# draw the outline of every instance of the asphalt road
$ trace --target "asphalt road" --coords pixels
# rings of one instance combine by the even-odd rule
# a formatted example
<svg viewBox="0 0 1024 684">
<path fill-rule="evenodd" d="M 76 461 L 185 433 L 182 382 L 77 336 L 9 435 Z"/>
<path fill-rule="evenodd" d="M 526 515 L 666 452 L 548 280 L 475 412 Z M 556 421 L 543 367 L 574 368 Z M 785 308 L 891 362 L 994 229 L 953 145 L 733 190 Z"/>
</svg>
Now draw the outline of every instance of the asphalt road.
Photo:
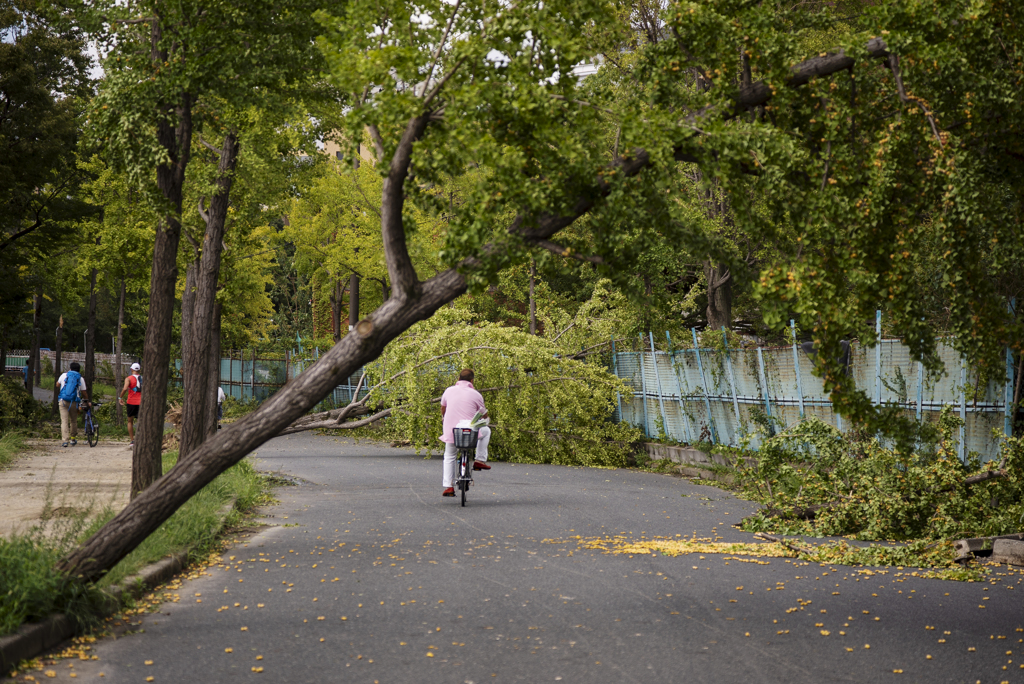
<svg viewBox="0 0 1024 684">
<path fill-rule="evenodd" d="M 582 547 L 575 538 L 680 536 L 751 542 L 753 537 L 730 526 L 754 507 L 722 491 L 669 476 L 633 471 L 502 464 L 478 476 L 467 507 L 440 496 L 441 462 L 396 449 L 319 436 L 299 435 L 274 440 L 258 451 L 259 467 L 295 477 L 299 484 L 278 489 L 280 504 L 266 511 L 269 526 L 237 542 L 218 566 L 172 590 L 179 598 L 141 619 L 134 634 L 94 644 L 95 661 L 63 661 L 50 668 L 58 681 L 134 682 L 549 682 L 1024 682 L 1024 585 L 1003 567 L 989 584 L 920 579 L 897 569 L 869 575 L 845 566 L 823 566 L 786 559 L 713 555 L 614 554 Z"/>
</svg>

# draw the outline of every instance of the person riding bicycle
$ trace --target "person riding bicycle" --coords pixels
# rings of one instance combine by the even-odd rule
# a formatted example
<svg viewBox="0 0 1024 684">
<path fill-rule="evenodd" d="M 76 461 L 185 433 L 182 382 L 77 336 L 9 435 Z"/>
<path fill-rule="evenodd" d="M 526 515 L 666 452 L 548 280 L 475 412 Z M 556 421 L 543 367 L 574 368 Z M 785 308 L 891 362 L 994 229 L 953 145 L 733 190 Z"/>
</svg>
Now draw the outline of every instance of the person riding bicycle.
<svg viewBox="0 0 1024 684">
<path fill-rule="evenodd" d="M 456 473 L 456 464 L 458 460 L 458 450 L 455 446 L 452 431 L 462 421 L 470 421 L 478 412 L 483 417 L 488 417 L 482 395 L 473 386 L 474 372 L 467 368 L 460 372 L 458 381 L 452 386 L 446 389 L 441 398 L 440 405 L 443 418 L 443 433 L 439 438 L 445 445 L 443 468 L 443 497 L 454 497 L 454 480 Z M 479 429 L 473 470 L 487 470 L 491 468 L 487 463 L 488 453 L 487 449 L 491 433 L 490 427 L 483 426 Z"/>
</svg>

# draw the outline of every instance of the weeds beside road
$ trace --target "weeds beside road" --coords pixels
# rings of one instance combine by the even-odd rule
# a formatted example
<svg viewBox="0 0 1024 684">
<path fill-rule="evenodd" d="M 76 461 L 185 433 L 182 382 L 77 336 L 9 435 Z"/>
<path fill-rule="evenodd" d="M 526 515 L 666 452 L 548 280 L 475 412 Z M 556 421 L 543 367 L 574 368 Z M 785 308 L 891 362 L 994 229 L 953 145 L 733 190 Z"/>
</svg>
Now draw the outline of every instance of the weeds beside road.
<svg viewBox="0 0 1024 684">
<path fill-rule="evenodd" d="M 82 540 L 90 535 L 118 512 L 109 506 L 97 510 L 95 501 L 66 513 L 69 507 L 58 507 L 48 498 L 40 523 L 25 533 L 0 540 L 0 587 L 8 588 L 0 594 L 0 635 L 13 633 L 22 623 L 41 619 L 55 613 L 64 613 L 84 627 L 93 620 L 105 587 L 119 582 L 150 563 L 188 547 L 192 558 L 204 556 L 212 549 L 220 528 L 240 523 L 246 512 L 269 499 L 265 478 L 256 471 L 250 460 L 243 460 L 205 487 L 144 542 L 123 560 L 98 585 L 88 586 L 69 580 L 55 570 L 56 561 Z M 0 464 L 5 454 L 13 454 L 20 443 L 17 435 L 9 433 L 0 439 Z M 164 454 L 165 473 L 177 461 L 177 451 Z M 234 507 L 225 520 L 221 519 L 220 510 L 233 499 Z"/>
</svg>

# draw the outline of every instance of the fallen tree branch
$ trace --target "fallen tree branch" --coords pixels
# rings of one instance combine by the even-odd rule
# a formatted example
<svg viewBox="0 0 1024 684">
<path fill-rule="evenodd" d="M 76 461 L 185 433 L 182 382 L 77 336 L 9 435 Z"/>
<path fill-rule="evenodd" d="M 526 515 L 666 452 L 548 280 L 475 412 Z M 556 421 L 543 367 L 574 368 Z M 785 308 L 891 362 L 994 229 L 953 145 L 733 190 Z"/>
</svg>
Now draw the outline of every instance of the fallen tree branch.
<svg viewBox="0 0 1024 684">
<path fill-rule="evenodd" d="M 181 459 L 165 474 L 131 500 L 126 507 L 56 565 L 58 570 L 85 583 L 98 580 L 173 515 L 194 494 L 261 445 L 286 430 L 355 371 L 383 353 L 385 346 L 418 322 L 425 320 L 468 290 L 463 271 L 484 266 L 479 257 L 467 257 L 457 266 L 420 283 L 406 247 L 402 210 L 404 199 L 403 186 L 411 164 L 413 148 L 430 119 L 426 110 L 410 122 L 390 162 L 385 161 L 383 141 L 374 122 L 367 126 L 381 162 L 391 165 L 383 190 L 381 220 L 385 254 L 393 294 L 320 358 L 318 362 L 246 416 L 219 431 Z M 638 148 L 612 162 L 597 178 L 580 189 L 568 212 L 519 214 L 508 230 L 511 235 L 523 239 L 548 239 L 602 202 L 615 189 L 608 177 L 633 177 L 654 163 L 648 150 Z M 841 54 L 810 59 L 796 66 L 784 85 L 792 88 L 808 82 L 813 76 L 823 76 L 854 67 L 854 59 Z M 740 91 L 734 101 L 743 108 L 766 103 L 773 95 L 772 85 L 756 83 Z M 869 57 L 886 56 L 885 42 L 876 38 L 867 43 Z M 704 161 L 680 144 L 672 151 L 677 161 Z M 505 248 L 492 242 L 483 248 L 485 255 Z M 692 114 L 691 120 L 710 116 L 708 109 Z"/>
<path fill-rule="evenodd" d="M 813 550 L 793 543 L 779 536 L 759 532 L 754 534 L 755 537 L 768 541 L 778 543 L 786 547 L 799 553 L 808 554 L 812 554 Z"/>
<path fill-rule="evenodd" d="M 389 416 L 395 411 L 407 412 L 403 406 L 397 406 L 382 410 L 365 419 L 348 422 L 341 422 L 347 414 L 345 412 L 357 404 L 351 403 L 339 411 L 339 418 L 335 419 L 328 412 L 301 422 L 297 421 L 279 433 L 281 435 L 292 434 L 304 431 L 319 429 L 353 429 L 371 424 Z M 478 392 L 485 393 L 511 389 L 520 387 L 520 385 L 508 385 L 479 389 Z M 573 380 L 574 378 L 563 376 L 535 382 L 530 385 L 534 386 L 564 380 Z M 434 397 L 429 403 L 435 404 L 440 402 L 441 397 Z M 359 406 L 363 413 L 369 413 L 369 409 Z M 327 416 L 326 420 L 323 416 Z"/>
</svg>

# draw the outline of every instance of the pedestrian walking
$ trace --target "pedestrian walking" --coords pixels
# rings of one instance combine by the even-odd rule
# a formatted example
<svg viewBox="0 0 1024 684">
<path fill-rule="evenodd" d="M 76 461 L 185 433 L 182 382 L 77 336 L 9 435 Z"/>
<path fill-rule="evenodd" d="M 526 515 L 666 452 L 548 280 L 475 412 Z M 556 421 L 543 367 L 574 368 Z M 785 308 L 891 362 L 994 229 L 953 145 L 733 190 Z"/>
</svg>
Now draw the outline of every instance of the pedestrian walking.
<svg viewBox="0 0 1024 684">
<path fill-rule="evenodd" d="M 126 409 L 130 446 L 134 445 L 134 422 L 138 415 L 141 401 L 142 383 L 141 367 L 139 363 L 134 363 L 130 366 L 131 374 L 125 380 L 124 386 L 118 396 L 119 401 Z M 123 397 L 127 392 L 127 400 Z"/>
<path fill-rule="evenodd" d="M 32 391 L 29 379 L 30 360 L 26 359 L 23 370 L 23 383 L 26 389 L 30 392 Z"/>
<path fill-rule="evenodd" d="M 218 422 L 217 429 L 220 429 L 219 421 L 221 421 L 223 417 L 223 403 L 225 400 L 226 396 L 222 388 L 223 387 L 218 387 L 217 410 L 217 420 Z"/>
<path fill-rule="evenodd" d="M 58 400 L 61 421 L 62 447 L 77 446 L 77 421 L 79 404 L 83 393 L 88 403 L 89 395 L 87 385 L 81 374 L 81 368 L 79 363 L 71 362 L 69 371 L 61 375 L 55 383 L 58 394 Z"/>
</svg>

